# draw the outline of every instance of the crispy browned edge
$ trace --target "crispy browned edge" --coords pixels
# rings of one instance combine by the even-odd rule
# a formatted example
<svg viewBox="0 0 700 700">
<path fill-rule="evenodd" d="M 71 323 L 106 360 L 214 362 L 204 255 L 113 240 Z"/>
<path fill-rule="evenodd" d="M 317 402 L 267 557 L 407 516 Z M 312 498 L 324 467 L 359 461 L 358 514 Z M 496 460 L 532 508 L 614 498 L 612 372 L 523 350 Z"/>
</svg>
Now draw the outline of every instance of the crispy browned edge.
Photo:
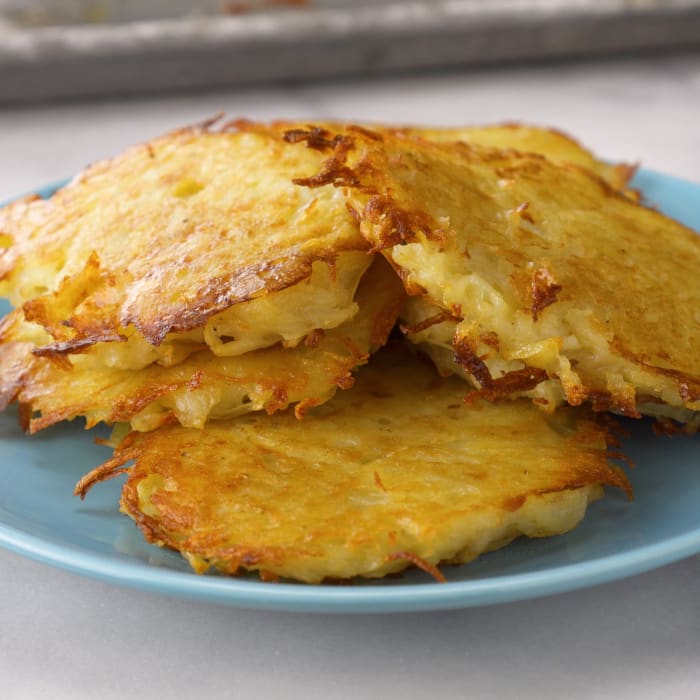
<svg viewBox="0 0 700 700">
<path fill-rule="evenodd" d="M 181 543 L 160 522 L 140 511 L 137 484 L 132 481 L 131 476 L 144 452 L 139 443 L 143 435 L 132 431 L 115 449 L 113 457 L 81 478 L 75 486 L 74 494 L 84 500 L 91 487 L 125 473 L 128 477 L 123 487 L 120 502 L 122 510 L 134 520 L 148 542 L 177 551 L 182 549 Z M 564 480 L 556 489 L 536 489 L 503 503 L 503 507 L 511 512 L 521 508 L 530 496 L 541 496 L 590 486 L 596 483 L 621 489 L 627 496 L 629 500 L 633 499 L 632 487 L 623 469 L 609 464 L 604 480 L 596 482 L 581 477 Z M 227 548 L 227 554 L 231 559 L 231 563 L 222 569 L 216 562 L 207 560 L 207 565 L 197 572 L 202 573 L 214 565 L 228 575 L 239 575 L 241 567 L 251 567 L 261 562 L 278 559 L 281 554 L 276 548 L 257 548 L 242 546 Z M 452 562 L 444 561 L 435 566 L 410 551 L 400 551 L 387 556 L 387 561 L 396 560 L 405 562 L 406 567 L 414 566 L 426 572 L 439 582 L 446 582 L 445 578 L 438 567 Z M 607 447 L 619 445 L 612 432 L 615 426 L 612 418 L 605 416 L 601 423 L 613 423 L 612 427 L 597 426 L 606 438 Z M 631 464 L 624 454 L 606 448 L 606 458 L 626 461 Z M 258 575 L 264 580 L 269 580 L 265 571 L 261 570 Z M 193 551 L 196 556 L 202 553 Z"/>
<path fill-rule="evenodd" d="M 94 399 L 89 397 L 38 416 L 34 416 L 34 402 L 24 399 L 22 390 L 32 384 L 34 371 L 40 371 L 38 363 L 48 363 L 56 366 L 54 371 L 71 372 L 73 367 L 62 354 L 45 353 L 42 349 L 36 350 L 28 343 L 3 340 L 3 333 L 11 327 L 20 312 L 14 311 L 0 324 L 0 364 L 3 368 L 0 378 L 0 411 L 19 398 L 20 422 L 24 431 L 33 434 L 59 422 L 89 413 L 94 405 Z M 157 377 L 150 379 L 137 391 L 122 396 L 112 404 L 110 414 L 103 420 L 108 424 L 129 421 L 148 405 L 162 396 L 182 388 L 194 390 L 210 381 L 227 382 L 227 376 L 213 368 L 195 370 L 190 376 L 176 381 L 166 381 Z M 370 353 L 386 343 L 405 298 L 400 282 L 392 278 L 390 282 L 393 289 L 372 319 L 369 337 Z M 354 380 L 352 371 L 369 360 L 369 354 L 358 348 L 350 337 L 340 339 L 348 355 L 335 363 L 331 383 L 343 391 L 352 387 Z M 274 398 L 264 409 L 270 414 L 288 408 L 289 402 L 285 384 L 271 376 L 266 380 L 257 382 L 268 389 Z M 294 407 L 295 415 L 300 419 L 311 408 L 321 403 L 316 397 L 300 400 Z M 325 332 L 317 328 L 304 341 L 307 347 L 316 348 Z M 87 421 L 86 428 L 94 427 L 95 421 Z M 174 420 L 172 413 L 165 421 Z"/>
</svg>

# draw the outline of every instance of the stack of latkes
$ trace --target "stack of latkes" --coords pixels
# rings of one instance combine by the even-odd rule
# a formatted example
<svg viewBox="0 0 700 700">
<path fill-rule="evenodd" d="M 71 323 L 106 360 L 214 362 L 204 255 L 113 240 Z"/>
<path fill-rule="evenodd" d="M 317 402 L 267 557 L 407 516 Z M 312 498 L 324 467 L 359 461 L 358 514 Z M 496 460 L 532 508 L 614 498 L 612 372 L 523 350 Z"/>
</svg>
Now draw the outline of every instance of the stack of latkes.
<svg viewBox="0 0 700 700">
<path fill-rule="evenodd" d="M 98 481 L 126 472 L 120 505 L 151 542 L 179 550 L 197 571 L 256 572 L 265 580 L 288 578 L 309 582 L 383 576 L 414 565 L 444 581 L 439 565 L 466 562 L 521 535 L 544 537 L 573 529 L 607 484 L 632 494 L 625 473 L 609 461 L 610 423 L 599 414 L 652 415 L 666 428 L 696 430 L 700 406 L 700 237 L 643 204 L 627 184 L 632 168 L 606 165 L 560 132 L 516 125 L 457 129 L 370 127 L 331 123 L 208 122 L 165 135 L 91 167 L 48 199 L 28 196 L 0 209 L 0 290 L 15 306 L 0 327 L 0 406 L 18 402 L 21 425 L 29 434 L 75 417 L 114 425 L 112 458 L 84 477 L 75 489 L 81 497 Z"/>
</svg>

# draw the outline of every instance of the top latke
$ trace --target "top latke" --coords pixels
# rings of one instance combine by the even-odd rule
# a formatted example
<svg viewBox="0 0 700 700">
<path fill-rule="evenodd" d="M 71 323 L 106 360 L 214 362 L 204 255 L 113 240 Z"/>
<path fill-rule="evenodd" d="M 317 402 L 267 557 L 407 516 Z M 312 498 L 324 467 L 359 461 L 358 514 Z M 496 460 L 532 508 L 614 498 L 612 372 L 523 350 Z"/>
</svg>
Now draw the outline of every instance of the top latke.
<svg viewBox="0 0 700 700">
<path fill-rule="evenodd" d="M 49 200 L 28 197 L 0 210 L 0 230 L 12 243 L 0 253 L 0 289 L 16 306 L 24 304 L 27 319 L 41 324 L 53 336 L 62 351 L 72 351 L 100 341 L 123 340 L 123 329 L 132 327 L 151 344 L 158 345 L 169 333 L 201 328 L 209 318 L 239 302 L 281 290 L 309 276 L 315 260 L 333 261 L 340 252 L 367 249 L 339 194 L 331 188 L 313 191 L 292 184 L 292 179 L 316 172 L 323 157 L 316 150 L 290 148 L 276 129 L 240 124 L 213 133 L 206 125 L 180 130 L 130 150 L 113 160 L 95 164 Z M 313 322 L 306 332 L 323 324 Z"/>
<path fill-rule="evenodd" d="M 586 169 L 570 165 L 556 165 L 541 156 L 485 148 L 463 143 L 444 144 L 398 138 L 388 134 L 345 133 L 342 158 L 331 158 L 319 174 L 343 190 L 361 222 L 361 230 L 376 251 L 381 249 L 401 275 L 410 294 L 421 296 L 436 308 L 433 316 L 421 320 L 421 328 L 449 321 L 457 324 L 451 340 L 456 361 L 490 397 L 516 395 L 525 391 L 544 404 L 592 402 L 596 408 L 636 415 L 643 412 L 689 420 L 700 407 L 700 324 L 697 313 L 700 303 L 700 238 L 684 226 L 632 201 Z M 318 182 L 314 176 L 304 182 L 311 187 Z"/>
</svg>

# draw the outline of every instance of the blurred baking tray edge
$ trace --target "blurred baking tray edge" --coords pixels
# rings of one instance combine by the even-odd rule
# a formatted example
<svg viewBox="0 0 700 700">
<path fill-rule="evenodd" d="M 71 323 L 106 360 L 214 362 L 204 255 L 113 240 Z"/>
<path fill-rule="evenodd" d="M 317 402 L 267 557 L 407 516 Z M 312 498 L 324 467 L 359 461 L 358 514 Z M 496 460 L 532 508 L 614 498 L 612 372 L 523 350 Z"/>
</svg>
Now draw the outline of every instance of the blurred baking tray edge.
<svg viewBox="0 0 700 700">
<path fill-rule="evenodd" d="M 397 2 L 350 8 L 305 9 L 294 12 L 255 13 L 232 16 L 198 16 L 115 24 L 23 28 L 0 24 L 0 102 L 8 103 L 49 98 L 100 96 L 251 84 L 271 81 L 322 78 L 512 61 L 614 53 L 644 49 L 700 46 L 700 0 L 598 0 L 524 0 L 453 0 L 452 1 Z"/>
</svg>

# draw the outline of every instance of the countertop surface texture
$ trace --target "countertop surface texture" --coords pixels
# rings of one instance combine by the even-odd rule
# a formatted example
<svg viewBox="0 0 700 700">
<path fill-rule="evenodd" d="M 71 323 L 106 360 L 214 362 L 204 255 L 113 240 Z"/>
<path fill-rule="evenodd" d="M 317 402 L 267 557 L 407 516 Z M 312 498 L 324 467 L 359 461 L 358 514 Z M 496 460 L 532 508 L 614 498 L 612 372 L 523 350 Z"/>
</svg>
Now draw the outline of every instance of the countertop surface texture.
<svg viewBox="0 0 700 700">
<path fill-rule="evenodd" d="M 0 549 L 0 697 L 9 700 L 63 700 L 143 698 L 403 698 L 536 698 L 697 699 L 700 693 L 700 555 L 628 579 L 560 595 L 488 607 L 443 612 L 353 616 L 252 611 L 170 598 L 88 579 Z M 555 126 L 572 134 L 605 159 L 639 162 L 645 167 L 700 183 L 700 53 L 689 53 L 397 76 L 371 80 L 344 80 L 209 93 L 94 102 L 52 103 L 0 110 L 0 201 L 75 174 L 85 165 L 166 130 L 224 111 L 229 115 L 253 118 L 320 118 L 438 125 L 519 121 Z"/>
</svg>

